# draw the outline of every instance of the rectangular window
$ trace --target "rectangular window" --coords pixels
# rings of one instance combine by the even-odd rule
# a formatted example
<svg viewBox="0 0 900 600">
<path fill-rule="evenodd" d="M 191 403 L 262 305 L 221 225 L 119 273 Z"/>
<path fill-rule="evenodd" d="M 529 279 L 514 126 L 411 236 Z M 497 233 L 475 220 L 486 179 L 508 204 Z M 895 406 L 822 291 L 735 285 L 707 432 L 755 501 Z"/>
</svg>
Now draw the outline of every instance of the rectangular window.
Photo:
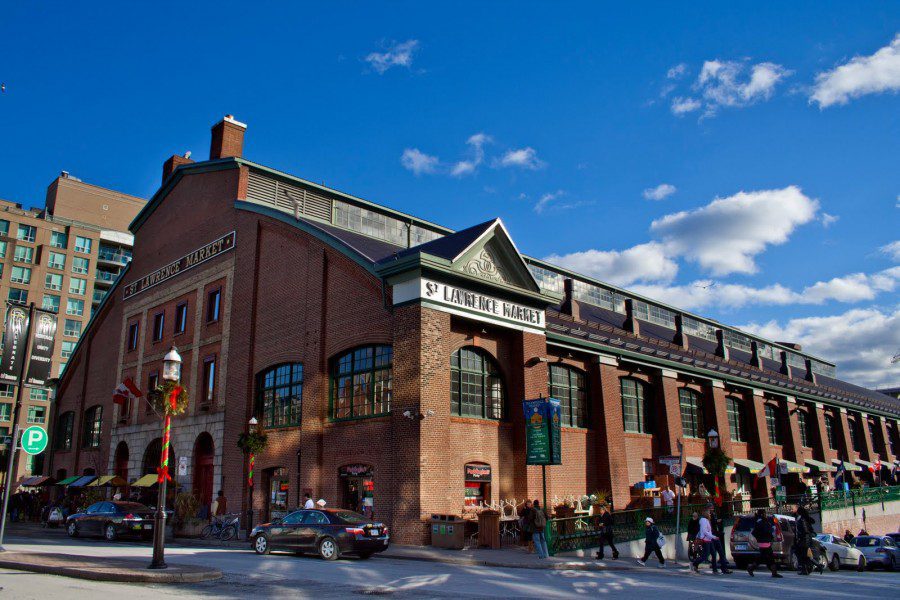
<svg viewBox="0 0 900 600">
<path fill-rule="evenodd" d="M 159 385 L 159 377 L 158 372 L 153 372 L 149 373 L 147 382 L 147 386 L 148 396 L 150 393 L 154 393 Z M 150 402 L 145 402 L 145 413 L 150 415 L 153 411 L 153 408 Z"/>
<path fill-rule="evenodd" d="M 153 331 L 153 335 L 152 339 L 154 343 L 163 340 L 164 330 L 164 322 L 165 312 L 160 312 L 162 313 L 157 313 L 154 317 Z"/>
<path fill-rule="evenodd" d="M 8 242 L 6 241 L 0 241 L 0 258 L 5 258 L 7 253 L 8 246 Z"/>
<path fill-rule="evenodd" d="M 186 332 L 187 312 L 188 305 L 186 301 L 176 306 L 175 313 L 175 327 L 174 331 L 175 335 Z"/>
<path fill-rule="evenodd" d="M 221 289 L 217 289 L 209 292 L 207 302 L 206 321 L 210 323 L 219 321 L 220 315 Z"/>
<path fill-rule="evenodd" d="M 139 322 L 134 322 L 129 325 L 128 336 L 128 351 L 132 351 L 136 349 L 138 345 L 139 333 Z"/>
<path fill-rule="evenodd" d="M 30 284 L 31 278 L 31 269 L 27 267 L 12 266 L 10 281 L 13 283 Z"/>
<path fill-rule="evenodd" d="M 60 416 L 56 426 L 56 435 L 54 441 L 54 447 L 58 450 L 67 450 L 71 449 L 72 445 L 74 418 L 74 412 L 70 411 Z"/>
<path fill-rule="evenodd" d="M 52 247 L 64 249 L 67 247 L 67 234 L 63 232 L 52 231 L 51 236 L 50 244 Z"/>
<path fill-rule="evenodd" d="M 14 386 L 11 384 L 0 384 L 0 398 L 14 398 Z"/>
<path fill-rule="evenodd" d="M 84 414 L 82 446 L 86 448 L 95 448 L 100 446 L 102 426 L 102 406 L 94 406 L 86 411 Z"/>
<path fill-rule="evenodd" d="M 60 270 L 65 270 L 65 260 L 66 256 L 64 254 L 50 251 L 48 254 L 48 268 Z"/>
<path fill-rule="evenodd" d="M 7 236 L 8 236 L 9 230 L 9 226 L 10 224 L 8 220 L 0 220 L 0 235 Z"/>
<path fill-rule="evenodd" d="M 216 356 L 205 358 L 203 366 L 203 393 L 201 401 L 201 405 L 212 406 L 215 399 L 216 384 Z"/>
<path fill-rule="evenodd" d="M 80 236 L 76 236 L 74 250 L 78 252 L 86 254 L 90 254 L 92 247 L 92 239 Z"/>
<path fill-rule="evenodd" d="M 34 255 L 34 248 L 26 246 L 16 246 L 14 254 L 13 260 L 17 262 L 28 263 L 33 263 Z"/>
<path fill-rule="evenodd" d="M 264 427 L 277 427 L 297 425 L 301 423 L 301 412 L 303 373 L 302 364 L 286 364 L 271 368 L 258 376 L 257 383 L 257 414 L 261 415 L 261 421 Z"/>
<path fill-rule="evenodd" d="M 730 431 L 730 440 L 738 442 L 746 442 L 746 429 L 744 412 L 743 407 L 743 403 L 739 398 L 731 397 L 727 397 L 726 402 L 727 414 Z"/>
<path fill-rule="evenodd" d="M 8 301 L 12 303 L 20 304 L 24 305 L 28 303 L 28 291 L 14 288 L 10 288 L 8 295 Z"/>
<path fill-rule="evenodd" d="M 44 294 L 42 301 L 42 309 L 54 312 L 58 312 L 60 305 L 60 297 L 55 295 L 48 294 Z"/>
<path fill-rule="evenodd" d="M 629 378 L 621 378 L 620 383 L 620 390 L 622 402 L 623 418 L 624 429 L 626 432 L 643 433 L 647 434 L 652 433 L 647 405 L 647 398 L 645 398 L 645 392 L 647 388 L 642 382 Z"/>
<path fill-rule="evenodd" d="M 77 342 L 67 341 L 63 340 L 61 347 L 61 355 L 62 359 L 68 359 L 73 352 Z"/>
<path fill-rule="evenodd" d="M 73 257 L 72 266 L 72 272 L 76 274 L 87 274 L 89 269 L 89 259 L 80 257 Z"/>
<path fill-rule="evenodd" d="M 45 287 L 48 289 L 58 291 L 62 289 L 63 280 L 63 276 L 59 274 L 53 274 L 51 273 L 46 275 L 45 280 Z"/>
<path fill-rule="evenodd" d="M 810 442 L 808 414 L 803 410 L 797 412 L 798 424 L 801 445 L 807 448 L 811 447 Z"/>
<path fill-rule="evenodd" d="M 64 335 L 74 337 L 80 337 L 82 329 L 82 325 L 81 321 L 68 319 L 65 319 Z"/>
<path fill-rule="evenodd" d="M 12 404 L 8 403 L 0 403 L 0 421 L 11 421 Z"/>
<path fill-rule="evenodd" d="M 27 419 L 27 423 L 32 424 L 42 424 L 45 422 L 46 414 L 46 407 L 40 406 L 29 406 L 28 410 Z"/>
<path fill-rule="evenodd" d="M 834 418 L 830 415 L 825 415 L 825 425 L 828 445 L 831 450 L 836 450 L 835 426 L 835 422 Z"/>
<path fill-rule="evenodd" d="M 29 394 L 30 400 L 35 401 L 49 401 L 49 389 L 45 388 L 30 388 Z"/>
<path fill-rule="evenodd" d="M 564 365 L 550 364 L 549 369 L 549 396 L 560 401 L 560 413 L 562 425 L 566 427 L 577 427 L 582 428 L 587 427 L 587 392 L 584 374 Z"/>
<path fill-rule="evenodd" d="M 702 407 L 700 396 L 697 392 L 686 388 L 679 388 L 679 394 L 680 412 L 682 419 L 683 436 L 693 438 L 701 438 L 705 437 Z"/>
<path fill-rule="evenodd" d="M 781 428 L 777 418 L 777 407 L 767 404 L 766 404 L 764 409 L 769 443 L 773 445 L 782 445 Z"/>
<path fill-rule="evenodd" d="M 36 228 L 28 225 L 18 224 L 17 233 L 17 239 L 21 241 L 33 243 L 35 240 Z"/>
<path fill-rule="evenodd" d="M 86 291 L 87 280 L 75 277 L 71 277 L 70 280 L 69 293 L 76 295 L 85 295 Z"/>
<path fill-rule="evenodd" d="M 858 423 L 855 418 L 848 418 L 848 426 L 852 448 L 856 452 L 861 452 L 862 445 L 861 436 L 861 430 Z"/>
<path fill-rule="evenodd" d="M 69 298 L 71 299 L 67 299 L 67 305 L 66 314 L 70 315 L 79 316 L 83 316 L 84 312 L 84 301 L 79 299 L 73 299 Z"/>
</svg>

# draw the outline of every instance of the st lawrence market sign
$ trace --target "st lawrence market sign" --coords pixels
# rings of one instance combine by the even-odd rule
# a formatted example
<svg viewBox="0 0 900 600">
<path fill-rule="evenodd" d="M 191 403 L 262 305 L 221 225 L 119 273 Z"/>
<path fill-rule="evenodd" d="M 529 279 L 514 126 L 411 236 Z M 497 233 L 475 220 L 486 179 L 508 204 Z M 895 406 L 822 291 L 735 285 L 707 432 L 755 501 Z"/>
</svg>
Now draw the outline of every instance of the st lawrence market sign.
<svg viewBox="0 0 900 600">
<path fill-rule="evenodd" d="M 231 232 L 152 272 L 140 279 L 132 282 L 125 286 L 123 297 L 126 300 L 155 286 L 181 274 L 186 271 L 233 249 L 235 245 L 235 232 Z"/>
</svg>

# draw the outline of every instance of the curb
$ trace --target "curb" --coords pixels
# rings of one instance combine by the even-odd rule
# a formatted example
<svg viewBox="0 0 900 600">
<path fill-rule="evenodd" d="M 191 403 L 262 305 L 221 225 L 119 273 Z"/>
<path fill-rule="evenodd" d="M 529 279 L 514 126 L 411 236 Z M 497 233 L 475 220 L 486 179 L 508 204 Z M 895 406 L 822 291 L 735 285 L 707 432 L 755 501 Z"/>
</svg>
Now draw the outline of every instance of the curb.
<svg viewBox="0 0 900 600">
<path fill-rule="evenodd" d="M 639 567 L 625 564 L 617 565 L 610 565 L 582 562 L 561 563 L 549 562 L 539 562 L 531 564 L 505 562 L 487 559 L 444 557 L 430 557 L 401 555 L 381 554 L 376 556 L 380 558 L 418 561 L 439 563 L 462 566 L 478 566 L 498 568 L 511 568 L 545 570 L 607 571 L 629 571 L 641 569 Z"/>
<path fill-rule="evenodd" d="M 123 566 L 118 569 L 110 569 L 106 567 L 100 570 L 96 570 L 97 565 L 87 566 L 63 566 L 28 560 L 29 556 L 34 558 L 47 557 L 57 557 L 70 559 L 89 558 L 72 555 L 37 555 L 29 553 L 5 553 L 0 556 L 0 568 L 26 571 L 44 574 L 50 574 L 95 581 L 141 583 L 196 583 L 222 578 L 222 572 L 216 569 L 206 569 L 191 565 L 172 565 L 168 569 L 156 571 L 138 567 Z"/>
</svg>

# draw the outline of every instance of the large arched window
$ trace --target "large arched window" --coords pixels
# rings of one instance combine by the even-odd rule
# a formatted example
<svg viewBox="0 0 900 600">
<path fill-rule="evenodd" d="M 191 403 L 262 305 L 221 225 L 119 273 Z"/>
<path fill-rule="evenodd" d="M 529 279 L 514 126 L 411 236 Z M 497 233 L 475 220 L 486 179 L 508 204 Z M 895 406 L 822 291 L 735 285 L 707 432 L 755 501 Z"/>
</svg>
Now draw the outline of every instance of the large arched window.
<svg viewBox="0 0 900 600">
<path fill-rule="evenodd" d="M 549 396 L 560 400 L 562 426 L 583 428 L 587 426 L 588 419 L 587 414 L 587 384 L 584 372 L 569 366 L 552 363 L 549 367 Z"/>
<path fill-rule="evenodd" d="M 67 411 L 60 416 L 56 426 L 56 433 L 54 441 L 54 448 L 57 450 L 68 450 L 72 449 L 74 421 L 74 411 Z"/>
<path fill-rule="evenodd" d="M 700 394 L 693 390 L 685 388 L 680 388 L 679 393 L 680 415 L 681 413 L 683 434 L 685 437 L 698 438 L 703 438 L 705 434 L 704 428 L 702 404 Z"/>
<path fill-rule="evenodd" d="M 620 384 L 624 430 L 628 432 L 643 433 L 647 434 L 652 433 L 651 413 L 648 409 L 651 401 L 648 386 L 642 382 L 631 378 L 620 378 Z"/>
<path fill-rule="evenodd" d="M 301 420 L 302 391 L 303 379 L 303 366 L 299 363 L 287 363 L 267 369 L 257 376 L 257 412 L 264 427 L 268 428 L 299 425 Z"/>
<path fill-rule="evenodd" d="M 332 419 L 339 419 L 367 417 L 386 414 L 390 411 L 392 392 L 392 347 L 385 345 L 374 345 L 357 348 L 336 357 L 332 365 Z"/>
<path fill-rule="evenodd" d="M 100 446 L 100 442 L 102 427 L 102 413 L 103 407 L 99 405 L 95 405 L 85 411 L 82 427 L 82 447 L 87 448 L 96 448 Z"/>
<path fill-rule="evenodd" d="M 482 350 L 474 347 L 464 347 L 453 353 L 451 359 L 451 414 L 459 416 L 500 420 L 504 418 L 505 391 L 503 381 L 492 357 Z"/>
</svg>

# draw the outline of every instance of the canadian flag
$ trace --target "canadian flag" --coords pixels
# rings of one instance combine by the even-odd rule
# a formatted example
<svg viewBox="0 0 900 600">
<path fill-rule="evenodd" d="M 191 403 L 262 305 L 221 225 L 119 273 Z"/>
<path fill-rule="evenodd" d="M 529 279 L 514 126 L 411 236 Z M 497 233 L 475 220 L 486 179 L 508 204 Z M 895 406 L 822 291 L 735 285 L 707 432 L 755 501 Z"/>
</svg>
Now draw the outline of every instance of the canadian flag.
<svg viewBox="0 0 900 600">
<path fill-rule="evenodd" d="M 113 402 L 124 407 L 129 400 L 135 400 L 138 398 L 142 397 L 142 392 L 136 385 L 131 378 L 127 378 L 113 391 Z"/>
<path fill-rule="evenodd" d="M 869 470 L 873 473 L 876 474 L 880 474 L 882 467 L 882 463 L 881 465 L 880 457 L 870 468 L 869 466 Z"/>
<path fill-rule="evenodd" d="M 778 476 L 778 460 L 777 456 L 770 461 L 756 474 L 756 480 L 768 477 Z"/>
</svg>

